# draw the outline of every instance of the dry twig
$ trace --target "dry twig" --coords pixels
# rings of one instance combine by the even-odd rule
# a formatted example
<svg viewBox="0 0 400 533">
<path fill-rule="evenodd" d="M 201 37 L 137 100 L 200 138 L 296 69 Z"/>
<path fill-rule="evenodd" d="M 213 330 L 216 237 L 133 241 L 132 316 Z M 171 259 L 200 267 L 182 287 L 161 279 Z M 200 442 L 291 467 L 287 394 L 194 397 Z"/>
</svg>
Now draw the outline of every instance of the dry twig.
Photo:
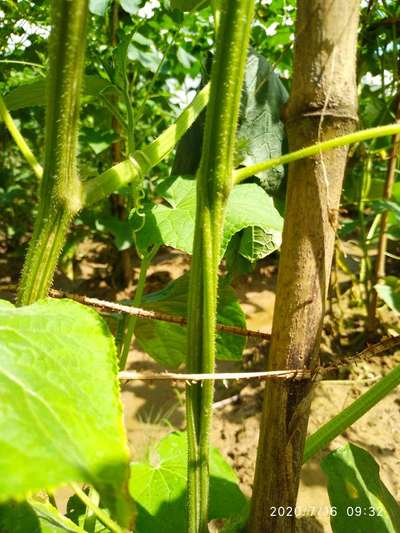
<svg viewBox="0 0 400 533">
<path fill-rule="evenodd" d="M 107 301 L 59 290 L 51 289 L 49 292 L 52 297 L 57 298 L 67 298 L 78 302 L 104 311 L 128 314 L 132 316 L 136 316 L 143 319 L 147 319 L 163 321 L 180 325 L 186 325 L 187 321 L 186 317 L 157 312 L 140 308 Z M 223 324 L 217 324 L 217 330 L 226 333 L 249 337 L 255 337 L 270 341 L 271 334 L 267 333 Z M 5 291 L 16 291 L 16 285 L 2 285 L 0 290 Z"/>
</svg>

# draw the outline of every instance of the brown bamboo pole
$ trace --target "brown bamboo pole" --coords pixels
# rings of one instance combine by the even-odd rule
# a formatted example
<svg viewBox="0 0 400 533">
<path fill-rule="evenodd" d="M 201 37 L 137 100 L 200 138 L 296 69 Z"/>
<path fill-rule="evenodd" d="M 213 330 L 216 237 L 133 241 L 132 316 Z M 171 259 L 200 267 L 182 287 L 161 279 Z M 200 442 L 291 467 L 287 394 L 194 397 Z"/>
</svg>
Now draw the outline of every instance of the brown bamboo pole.
<svg viewBox="0 0 400 533">
<path fill-rule="evenodd" d="M 340 148 L 325 154 L 290 164 L 283 236 L 270 353 L 267 370 L 288 369 L 314 369 L 318 363 L 318 353 L 333 253 L 338 208 L 347 156 L 347 148 Z M 357 96 L 356 83 L 356 47 L 360 0 L 298 0 L 293 83 L 288 108 L 287 130 L 291 150 L 353 132 L 356 125 Z M 295 509 L 309 411 L 312 382 L 267 382 L 262 416 L 249 529 L 251 533 L 291 532 L 295 530 Z M 273 516 L 273 507 L 286 509 L 285 516 Z"/>
</svg>

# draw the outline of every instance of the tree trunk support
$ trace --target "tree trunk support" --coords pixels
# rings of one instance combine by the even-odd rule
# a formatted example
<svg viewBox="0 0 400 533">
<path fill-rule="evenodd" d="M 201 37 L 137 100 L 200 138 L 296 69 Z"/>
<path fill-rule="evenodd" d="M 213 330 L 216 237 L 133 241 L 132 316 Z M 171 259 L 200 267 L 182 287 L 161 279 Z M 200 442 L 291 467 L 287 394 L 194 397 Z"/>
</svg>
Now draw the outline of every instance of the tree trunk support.
<svg viewBox="0 0 400 533">
<path fill-rule="evenodd" d="M 317 363 L 327 290 L 331 267 L 339 203 L 348 150 L 344 147 L 290 164 L 283 236 L 268 370 L 314 368 Z M 353 132 L 357 122 L 356 49 L 359 9 L 359 0 L 298 0 L 293 83 L 288 108 L 287 128 L 290 150 L 296 150 L 308 145 Z M 312 382 L 303 381 L 296 383 L 267 383 L 265 393 L 249 529 L 251 533 L 291 532 L 295 530 L 295 508 L 310 406 Z M 279 507 L 285 509 L 284 517 L 273 511 Z"/>
</svg>

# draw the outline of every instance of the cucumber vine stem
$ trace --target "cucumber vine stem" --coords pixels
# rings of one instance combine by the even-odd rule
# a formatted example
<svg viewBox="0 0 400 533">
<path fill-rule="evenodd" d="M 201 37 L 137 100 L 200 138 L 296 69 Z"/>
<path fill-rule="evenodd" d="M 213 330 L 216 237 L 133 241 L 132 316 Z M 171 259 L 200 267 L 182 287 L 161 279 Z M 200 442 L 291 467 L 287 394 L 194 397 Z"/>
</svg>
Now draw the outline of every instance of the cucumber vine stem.
<svg viewBox="0 0 400 533">
<path fill-rule="evenodd" d="M 116 523 L 112 520 L 104 510 L 97 506 L 85 492 L 80 488 L 79 484 L 75 483 L 70 483 L 71 488 L 72 488 L 81 501 L 85 504 L 87 508 L 91 510 L 101 523 L 105 526 L 113 533 L 124 533 L 124 530 Z"/>
<path fill-rule="evenodd" d="M 210 96 L 207 111 L 202 156 L 197 177 L 197 203 L 192 265 L 190 277 L 188 311 L 188 341 L 187 372 L 192 373 L 213 373 L 215 364 L 215 341 L 218 271 L 225 205 L 232 185 L 234 147 L 239 112 L 240 98 L 255 0 L 223 0 L 220 7 L 220 25 L 217 37 L 216 54 L 212 70 Z M 187 530 L 191 533 L 208 532 L 209 452 L 209 440 L 214 386 L 212 382 L 208 383 L 187 385 L 186 396 L 188 447 L 188 513 Z"/>
<path fill-rule="evenodd" d="M 42 178 L 43 170 L 41 166 L 30 149 L 27 143 L 22 135 L 9 112 L 2 96 L 0 94 L 0 116 L 3 120 L 10 134 L 13 138 L 25 159 L 31 167 L 33 171 L 39 180 Z"/>
<path fill-rule="evenodd" d="M 400 124 L 395 123 L 382 126 L 360 130 L 353 133 L 341 136 L 308 146 L 299 150 L 294 151 L 284 155 L 252 165 L 238 169 L 234 171 L 234 182 L 239 183 L 259 172 L 263 171 L 285 164 L 291 163 L 298 160 L 313 156 L 318 156 L 321 152 L 325 152 L 336 148 L 352 144 L 389 135 L 394 135 L 400 133 Z"/>
<path fill-rule="evenodd" d="M 132 306 L 135 307 L 140 307 L 142 300 L 145 284 L 147 272 L 151 262 L 160 247 L 155 245 L 142 257 L 140 265 L 140 271 L 136 290 Z M 126 331 L 124 334 L 119 359 L 119 366 L 120 370 L 124 370 L 125 368 L 137 320 L 138 316 L 130 316 L 127 321 Z"/>
<path fill-rule="evenodd" d="M 73 216 L 81 208 L 81 185 L 76 168 L 76 159 L 80 94 L 85 54 L 86 29 L 88 13 L 88 0 L 53 0 L 51 13 L 52 19 L 52 30 L 49 42 L 49 78 L 47 90 L 46 145 L 43 177 L 40 188 L 40 198 L 38 212 L 35 222 L 33 234 L 23 268 L 17 301 L 18 305 L 27 305 L 46 296 L 51 285 L 58 258 L 64 244 L 70 221 Z"/>
</svg>

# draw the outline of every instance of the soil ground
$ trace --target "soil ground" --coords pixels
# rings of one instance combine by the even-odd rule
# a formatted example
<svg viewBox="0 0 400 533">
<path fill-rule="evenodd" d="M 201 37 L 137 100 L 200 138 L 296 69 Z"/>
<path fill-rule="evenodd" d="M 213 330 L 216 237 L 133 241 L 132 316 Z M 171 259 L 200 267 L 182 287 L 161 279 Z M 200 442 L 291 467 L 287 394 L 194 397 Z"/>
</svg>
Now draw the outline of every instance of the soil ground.
<svg viewBox="0 0 400 533">
<path fill-rule="evenodd" d="M 380 465 L 381 476 L 396 499 L 400 501 L 400 390 L 396 389 L 320 454 L 303 466 L 298 502 L 298 507 L 307 515 L 315 515 L 299 521 L 299 531 L 331 532 L 329 520 L 321 510 L 329 507 L 325 478 L 319 466 L 319 461 L 323 455 L 347 442 L 352 442 L 368 450 Z M 219 382 L 216 387 L 212 441 L 221 451 L 237 473 L 242 490 L 250 496 L 253 476 L 263 395 L 263 385 L 256 382 L 239 384 L 231 382 L 227 388 Z M 184 429 L 184 386 L 165 382 L 148 382 L 132 381 L 122 386 L 122 392 L 127 430 L 133 459 L 141 459 L 145 450 L 172 429 Z M 368 386 L 400 362 L 400 351 L 392 355 L 381 356 L 359 364 L 344 375 L 335 375 L 332 380 L 319 382 L 315 385 L 309 427 L 310 434 L 366 390 Z M 124 291 L 118 291 L 115 276 L 110 265 L 108 248 L 102 244 L 83 242 L 79 249 L 74 269 L 75 273 L 73 281 L 60 272 L 55 281 L 55 287 L 70 291 L 116 301 L 133 295 L 134 286 Z M 277 266 L 268 258 L 250 275 L 234 285 L 247 319 L 247 327 L 267 332 L 271 329 Z M 166 248 L 159 254 L 148 272 L 146 292 L 156 291 L 188 269 L 188 258 Z M 267 353 L 267 343 L 252 340 L 247 346 L 243 363 L 219 363 L 218 370 L 233 371 L 263 369 Z M 129 369 L 158 371 L 162 369 L 145 354 L 133 346 L 129 356 Z M 19 268 L 3 257 L 0 261 L 0 284 L 13 283 Z M 337 354 L 334 340 L 325 333 L 322 345 L 323 356 L 331 359 L 343 354 L 343 349 Z M 10 297 L 9 293 L 2 293 L 0 297 Z M 135 280 L 138 272 L 135 268 Z"/>
</svg>

